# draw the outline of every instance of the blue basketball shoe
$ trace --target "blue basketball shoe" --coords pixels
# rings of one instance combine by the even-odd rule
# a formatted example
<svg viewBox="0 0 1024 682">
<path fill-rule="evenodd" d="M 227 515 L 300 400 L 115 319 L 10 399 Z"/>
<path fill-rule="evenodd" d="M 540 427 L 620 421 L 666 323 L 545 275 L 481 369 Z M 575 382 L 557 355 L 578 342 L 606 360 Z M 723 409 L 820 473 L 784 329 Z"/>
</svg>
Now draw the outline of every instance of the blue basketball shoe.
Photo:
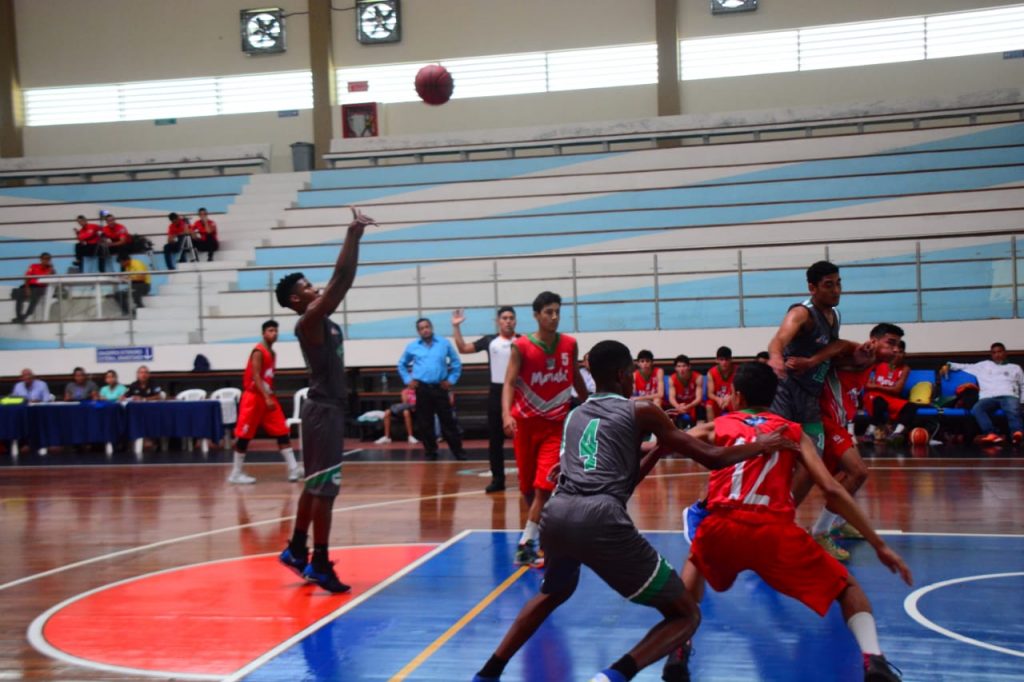
<svg viewBox="0 0 1024 682">
<path fill-rule="evenodd" d="M 705 500 L 698 500 L 686 509 L 683 514 L 683 523 L 684 535 L 687 541 L 692 543 L 699 525 L 708 515 L 708 511 Z"/>
<path fill-rule="evenodd" d="M 335 562 L 329 562 L 328 566 L 326 571 L 318 571 L 314 570 L 313 564 L 308 564 L 302 572 L 302 577 L 309 582 L 314 583 L 326 590 L 333 593 L 343 593 L 351 590 L 350 586 L 341 582 L 338 578 L 333 568 Z"/>
<path fill-rule="evenodd" d="M 281 553 L 278 558 L 280 563 L 297 574 L 300 578 L 303 577 L 303 572 L 308 564 L 308 551 L 299 556 L 293 554 L 290 547 L 286 547 Z"/>
</svg>

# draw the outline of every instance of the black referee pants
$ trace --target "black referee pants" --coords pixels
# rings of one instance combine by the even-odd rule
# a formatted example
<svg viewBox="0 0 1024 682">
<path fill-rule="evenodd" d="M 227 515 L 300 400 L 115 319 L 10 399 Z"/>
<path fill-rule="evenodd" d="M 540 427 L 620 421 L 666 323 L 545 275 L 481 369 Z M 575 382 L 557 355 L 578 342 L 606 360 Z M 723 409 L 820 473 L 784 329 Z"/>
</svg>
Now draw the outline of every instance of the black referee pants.
<svg viewBox="0 0 1024 682">
<path fill-rule="evenodd" d="M 440 421 L 442 433 L 455 459 L 465 459 L 462 441 L 451 407 L 449 392 L 437 384 L 418 383 L 416 391 L 415 423 L 427 457 L 433 459 L 437 457 L 438 446 L 434 428 L 434 419 L 435 413 Z"/>
<path fill-rule="evenodd" d="M 501 401 L 503 384 L 491 383 L 487 403 L 487 417 L 489 441 L 489 461 L 493 482 L 504 485 L 505 481 L 505 468 L 504 447 L 505 435 L 503 426 Z"/>
</svg>

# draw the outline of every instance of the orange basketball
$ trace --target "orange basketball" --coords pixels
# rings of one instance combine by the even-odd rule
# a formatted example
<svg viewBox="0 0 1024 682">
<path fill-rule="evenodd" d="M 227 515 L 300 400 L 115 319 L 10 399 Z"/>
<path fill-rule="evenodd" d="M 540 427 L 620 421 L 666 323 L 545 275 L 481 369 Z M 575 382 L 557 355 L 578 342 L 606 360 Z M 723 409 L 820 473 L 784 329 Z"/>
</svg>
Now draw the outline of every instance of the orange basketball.
<svg viewBox="0 0 1024 682">
<path fill-rule="evenodd" d="M 928 445 L 930 440 L 929 432 L 924 427 L 917 427 L 910 431 L 909 440 L 912 445 Z"/>
<path fill-rule="evenodd" d="M 454 87 L 454 82 L 451 75 L 446 68 L 438 64 L 433 64 L 422 67 L 418 72 L 415 79 L 415 89 L 420 98 L 429 105 L 440 105 L 446 103 L 452 95 Z"/>
</svg>

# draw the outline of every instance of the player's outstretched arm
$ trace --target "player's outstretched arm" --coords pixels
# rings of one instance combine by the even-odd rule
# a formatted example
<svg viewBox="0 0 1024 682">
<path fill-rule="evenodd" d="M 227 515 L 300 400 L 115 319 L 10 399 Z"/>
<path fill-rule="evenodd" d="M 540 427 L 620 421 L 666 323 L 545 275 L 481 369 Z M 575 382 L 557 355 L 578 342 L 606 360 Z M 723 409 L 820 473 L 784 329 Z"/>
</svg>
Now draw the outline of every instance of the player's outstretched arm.
<svg viewBox="0 0 1024 682">
<path fill-rule="evenodd" d="M 332 276 L 319 298 L 310 304 L 301 320 L 305 326 L 319 328 L 319 322 L 333 313 L 338 307 L 352 285 L 355 277 L 358 261 L 359 243 L 367 226 L 376 224 L 373 219 L 365 215 L 357 207 L 352 207 L 352 220 L 348 226 L 344 243 L 339 253 Z"/>
<path fill-rule="evenodd" d="M 467 354 L 477 352 L 474 344 L 467 342 L 463 337 L 461 331 L 461 325 L 465 320 L 464 310 L 460 308 L 453 311 L 451 322 L 453 330 L 453 335 L 454 345 L 460 353 Z"/>
<path fill-rule="evenodd" d="M 802 462 L 807 469 L 813 481 L 824 492 L 827 509 L 840 515 L 855 527 L 874 548 L 880 561 L 894 573 L 898 573 L 908 585 L 912 584 L 912 573 L 901 557 L 889 547 L 878 535 L 860 508 L 846 490 L 828 472 L 810 438 L 804 434 L 798 451 Z"/>
<path fill-rule="evenodd" d="M 797 445 L 782 435 L 784 428 L 759 437 L 757 441 L 747 444 L 730 447 L 720 447 L 698 439 L 676 428 L 661 408 L 647 402 L 636 403 L 635 413 L 639 431 L 653 433 L 657 438 L 660 446 L 656 452 L 674 452 L 690 458 L 709 469 L 720 469 L 764 453 L 780 449 L 797 449 Z"/>
<path fill-rule="evenodd" d="M 867 344 L 859 344 L 855 342 L 841 339 L 833 341 L 808 358 L 790 357 L 786 362 L 786 367 L 796 371 L 803 371 L 817 366 L 827 361 L 835 359 L 844 365 L 853 368 L 859 368 L 861 363 L 859 361 L 874 357 L 867 352 Z"/>
</svg>

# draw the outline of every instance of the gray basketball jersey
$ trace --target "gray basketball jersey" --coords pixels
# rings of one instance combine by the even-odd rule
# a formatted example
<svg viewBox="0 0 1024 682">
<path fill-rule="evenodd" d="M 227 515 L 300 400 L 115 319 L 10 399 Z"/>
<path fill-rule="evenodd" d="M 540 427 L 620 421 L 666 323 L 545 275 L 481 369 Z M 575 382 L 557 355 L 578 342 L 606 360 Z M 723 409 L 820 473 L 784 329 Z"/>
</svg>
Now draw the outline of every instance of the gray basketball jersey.
<svg viewBox="0 0 1024 682">
<path fill-rule="evenodd" d="M 324 344 L 312 344 L 301 335 L 298 323 L 295 330 L 305 362 L 310 371 L 308 398 L 321 402 L 343 405 L 346 395 L 346 385 L 344 365 L 344 350 L 342 329 L 326 317 L 323 321 Z"/>
<path fill-rule="evenodd" d="M 839 337 L 840 315 L 837 308 L 833 308 L 834 323 L 830 324 L 823 314 L 807 298 L 801 305 L 807 308 L 814 326 L 810 332 L 800 332 L 785 348 L 783 354 L 785 358 L 794 357 L 810 357 Z M 786 381 L 793 382 L 815 397 L 820 396 L 831 362 L 827 361 L 804 372 L 789 371 Z"/>
<path fill-rule="evenodd" d="M 602 494 L 613 496 L 625 505 L 638 482 L 640 434 L 637 429 L 633 402 L 617 394 L 592 394 L 589 399 L 570 413 L 565 424 L 560 456 L 561 470 L 557 494 L 591 495 Z"/>
</svg>

